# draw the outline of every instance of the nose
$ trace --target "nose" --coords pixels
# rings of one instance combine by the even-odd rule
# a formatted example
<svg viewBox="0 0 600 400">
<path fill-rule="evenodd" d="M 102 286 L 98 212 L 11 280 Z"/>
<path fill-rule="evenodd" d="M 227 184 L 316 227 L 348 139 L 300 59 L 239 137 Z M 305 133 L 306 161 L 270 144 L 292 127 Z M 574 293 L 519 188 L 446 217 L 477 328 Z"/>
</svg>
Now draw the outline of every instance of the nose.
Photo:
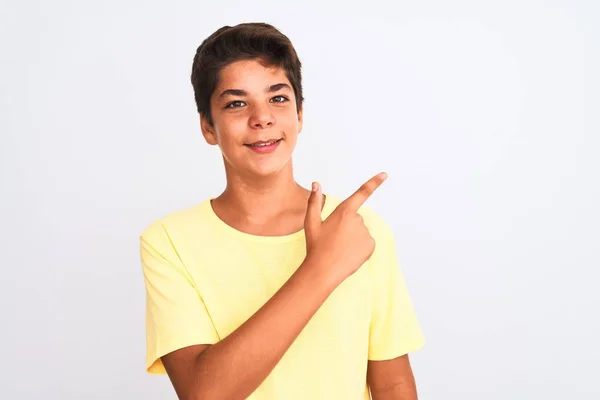
<svg viewBox="0 0 600 400">
<path fill-rule="evenodd" d="M 268 106 L 255 106 L 253 110 L 249 123 L 252 128 L 259 129 L 264 129 L 273 126 L 275 123 L 275 117 Z"/>
</svg>

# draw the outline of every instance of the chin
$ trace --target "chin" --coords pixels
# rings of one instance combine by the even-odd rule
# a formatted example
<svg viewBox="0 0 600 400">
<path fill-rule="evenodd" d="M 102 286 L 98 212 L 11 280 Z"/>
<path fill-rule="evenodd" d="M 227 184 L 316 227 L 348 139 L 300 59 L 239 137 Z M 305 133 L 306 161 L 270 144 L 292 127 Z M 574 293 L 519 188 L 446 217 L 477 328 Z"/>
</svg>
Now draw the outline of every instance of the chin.
<svg viewBox="0 0 600 400">
<path fill-rule="evenodd" d="M 274 162 L 267 163 L 260 165 L 254 165 L 247 169 L 250 172 L 254 175 L 262 177 L 266 177 L 274 175 L 283 171 L 288 167 L 289 160 L 286 162 L 278 162 L 280 163 Z"/>
<path fill-rule="evenodd" d="M 243 169 L 257 176 L 268 176 L 282 172 L 291 167 L 291 152 L 280 152 L 267 155 L 262 158 L 258 158 L 252 157 L 246 160 L 247 163 Z M 277 150 L 283 150 L 282 148 Z"/>
<path fill-rule="evenodd" d="M 292 157 L 292 152 L 290 148 L 280 147 L 270 154 L 266 154 L 261 156 L 241 154 L 236 157 L 224 157 L 226 168 L 233 172 L 235 170 L 237 174 L 246 175 L 251 175 L 257 177 L 268 177 L 282 172 L 291 167 Z"/>
</svg>

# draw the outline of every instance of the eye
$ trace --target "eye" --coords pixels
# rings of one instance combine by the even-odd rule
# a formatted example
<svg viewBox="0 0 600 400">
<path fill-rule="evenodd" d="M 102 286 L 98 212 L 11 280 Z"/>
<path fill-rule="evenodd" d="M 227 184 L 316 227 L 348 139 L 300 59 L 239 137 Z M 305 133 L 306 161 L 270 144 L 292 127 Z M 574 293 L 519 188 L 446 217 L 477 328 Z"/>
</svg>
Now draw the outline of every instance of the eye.
<svg viewBox="0 0 600 400">
<path fill-rule="evenodd" d="M 288 99 L 288 98 L 282 95 L 278 96 L 276 96 L 271 99 L 271 102 L 278 103 L 283 103 L 289 100 Z"/>
<path fill-rule="evenodd" d="M 227 108 L 238 108 L 243 106 L 244 104 L 245 106 L 245 102 L 241 101 L 234 101 L 229 103 L 224 107 Z"/>
</svg>

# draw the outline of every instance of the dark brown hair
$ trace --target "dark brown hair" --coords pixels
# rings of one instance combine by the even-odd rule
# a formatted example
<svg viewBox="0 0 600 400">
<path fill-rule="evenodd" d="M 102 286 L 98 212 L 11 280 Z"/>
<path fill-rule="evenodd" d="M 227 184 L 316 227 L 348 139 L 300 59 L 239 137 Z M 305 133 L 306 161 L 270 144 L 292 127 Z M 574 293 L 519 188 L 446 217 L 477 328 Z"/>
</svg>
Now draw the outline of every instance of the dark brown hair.
<svg viewBox="0 0 600 400">
<path fill-rule="evenodd" d="M 285 72 L 294 90 L 298 111 L 304 100 L 302 93 L 301 72 L 301 63 L 291 42 L 285 35 L 271 25 L 264 23 L 243 23 L 235 26 L 224 26 L 205 39 L 197 49 L 192 68 L 191 79 L 198 113 L 206 117 L 209 124 L 213 124 L 210 106 L 210 99 L 218 84 L 221 70 L 228 65 L 236 61 L 254 59 L 259 60 L 266 65 L 282 68 Z"/>
</svg>

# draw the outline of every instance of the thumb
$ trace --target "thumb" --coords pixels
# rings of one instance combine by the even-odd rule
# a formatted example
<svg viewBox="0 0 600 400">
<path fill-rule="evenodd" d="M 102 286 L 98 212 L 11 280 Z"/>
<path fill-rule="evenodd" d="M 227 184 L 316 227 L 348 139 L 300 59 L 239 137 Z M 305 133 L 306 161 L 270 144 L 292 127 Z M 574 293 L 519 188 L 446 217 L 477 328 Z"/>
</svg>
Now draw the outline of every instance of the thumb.
<svg viewBox="0 0 600 400">
<path fill-rule="evenodd" d="M 322 201 L 322 197 L 321 186 L 317 182 L 313 182 L 312 189 L 308 202 L 304 225 L 307 238 L 316 236 L 319 230 L 322 223 L 321 217 Z"/>
</svg>

